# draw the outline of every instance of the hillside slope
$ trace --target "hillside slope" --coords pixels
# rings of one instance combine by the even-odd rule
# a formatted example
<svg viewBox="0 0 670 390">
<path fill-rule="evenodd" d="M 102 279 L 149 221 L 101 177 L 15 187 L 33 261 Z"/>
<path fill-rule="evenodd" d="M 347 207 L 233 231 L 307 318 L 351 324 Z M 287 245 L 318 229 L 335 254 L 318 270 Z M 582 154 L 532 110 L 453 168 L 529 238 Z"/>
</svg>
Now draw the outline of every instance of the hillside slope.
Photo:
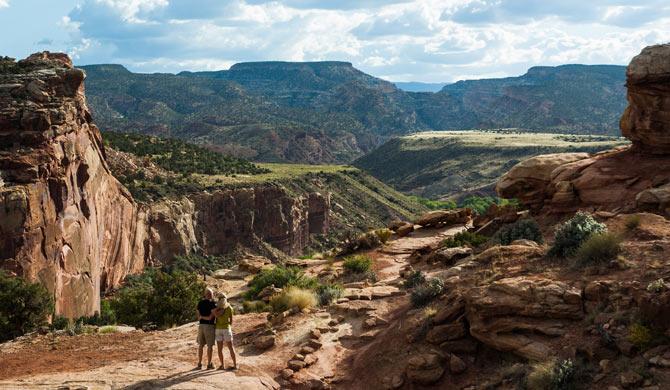
<svg viewBox="0 0 670 390">
<path fill-rule="evenodd" d="M 128 131 L 183 138 L 238 156 L 266 162 L 345 163 L 370 151 L 392 136 L 406 134 L 419 130 L 429 130 L 513 127 L 542 130 L 614 134 L 617 128 L 616 117 L 625 105 L 623 66 L 571 66 L 533 68 L 524 76 L 499 79 L 465 81 L 445 86 L 439 93 L 403 91 L 391 83 L 360 72 L 349 63 L 329 61 L 308 63 L 264 62 L 235 64 L 229 70 L 210 72 L 183 72 L 179 74 L 135 74 L 119 65 L 94 65 L 81 67 L 87 72 L 87 92 L 94 117 L 103 130 Z"/>
<path fill-rule="evenodd" d="M 433 199 L 459 197 L 472 193 L 493 194 L 493 186 L 500 176 L 521 160 L 540 154 L 564 152 L 595 152 L 608 149 L 624 143 L 620 138 L 549 134 L 543 133 L 527 133 L 492 131 L 445 131 L 443 132 L 428 132 L 392 139 L 371 153 L 356 160 L 354 165 L 364 170 L 400 191 Z"/>
</svg>

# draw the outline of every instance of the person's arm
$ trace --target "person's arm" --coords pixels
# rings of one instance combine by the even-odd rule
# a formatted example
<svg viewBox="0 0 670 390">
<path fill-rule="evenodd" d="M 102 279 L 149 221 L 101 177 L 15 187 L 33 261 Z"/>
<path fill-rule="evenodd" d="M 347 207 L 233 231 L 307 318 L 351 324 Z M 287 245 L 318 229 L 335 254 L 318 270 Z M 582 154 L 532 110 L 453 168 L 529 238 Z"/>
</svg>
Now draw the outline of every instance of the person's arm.
<svg viewBox="0 0 670 390">
<path fill-rule="evenodd" d="M 214 310 L 213 308 L 212 314 L 213 318 L 217 318 L 223 314 L 223 310 L 219 309 L 220 308 L 215 308 Z"/>
<path fill-rule="evenodd" d="M 200 316 L 200 311 L 198 310 L 196 310 L 196 315 L 197 321 L 200 321 L 202 318 L 201 314 Z"/>
</svg>

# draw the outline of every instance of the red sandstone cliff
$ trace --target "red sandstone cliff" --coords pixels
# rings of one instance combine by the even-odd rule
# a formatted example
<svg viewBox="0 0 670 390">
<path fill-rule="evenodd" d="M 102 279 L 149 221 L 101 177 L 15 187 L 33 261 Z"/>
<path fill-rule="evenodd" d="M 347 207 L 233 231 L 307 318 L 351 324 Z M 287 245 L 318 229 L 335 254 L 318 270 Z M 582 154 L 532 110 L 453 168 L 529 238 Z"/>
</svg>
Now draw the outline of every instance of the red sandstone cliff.
<svg viewBox="0 0 670 390">
<path fill-rule="evenodd" d="M 82 70 L 75 69 L 67 56 L 61 54 L 39 53 L 17 63 L 6 61 L 0 73 L 0 174 L 3 182 L 0 186 L 0 261 L 3 267 L 34 280 L 39 280 L 55 295 L 57 312 L 70 316 L 92 313 L 98 308 L 100 289 L 117 284 L 129 273 L 140 271 L 145 266 L 144 247 L 146 231 L 131 196 L 110 173 L 106 165 L 99 130 L 93 123 L 85 101 L 83 83 L 85 76 Z"/>
</svg>

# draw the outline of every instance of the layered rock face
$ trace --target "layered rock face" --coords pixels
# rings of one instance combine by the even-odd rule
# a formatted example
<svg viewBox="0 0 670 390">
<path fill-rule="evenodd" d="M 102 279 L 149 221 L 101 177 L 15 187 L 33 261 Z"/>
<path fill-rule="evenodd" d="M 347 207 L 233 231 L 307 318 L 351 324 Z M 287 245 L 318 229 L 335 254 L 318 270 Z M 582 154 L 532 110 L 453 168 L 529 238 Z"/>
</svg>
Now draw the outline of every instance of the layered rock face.
<svg viewBox="0 0 670 390">
<path fill-rule="evenodd" d="M 670 45 L 658 45 L 648 47 L 632 60 L 627 71 L 628 105 L 621 119 L 622 134 L 632 141 L 632 146 L 592 155 L 580 154 L 561 154 L 538 156 L 522 162 L 505 174 L 498 183 L 496 189 L 500 196 L 508 198 L 518 198 L 536 212 L 551 213 L 568 213 L 578 209 L 584 209 L 629 212 L 639 210 L 670 214 L 670 118 L 670 49 Z"/>
<path fill-rule="evenodd" d="M 100 290 L 117 284 L 129 273 L 138 272 L 145 266 L 144 243 L 147 238 L 143 218 L 128 192 L 110 173 L 106 164 L 99 130 L 92 122 L 84 97 L 84 71 L 75 69 L 67 56 L 45 52 L 33 55 L 17 63 L 5 60 L 0 65 L 0 184 L 0 266 L 32 280 L 39 280 L 55 295 L 57 312 L 72 317 L 91 313 L 98 309 Z"/>
<path fill-rule="evenodd" d="M 251 188 L 232 189 L 194 195 L 177 201 L 167 200 L 151 206 L 149 212 L 150 240 L 149 249 L 151 258 L 162 263 L 168 263 L 174 255 L 186 254 L 195 250 L 210 254 L 220 254 L 228 252 L 238 245 L 253 246 L 261 242 L 267 243 L 289 255 L 298 255 L 310 243 L 310 234 L 328 234 L 329 225 L 330 197 L 316 192 L 297 196 L 289 193 L 282 187 L 268 185 Z"/>
</svg>

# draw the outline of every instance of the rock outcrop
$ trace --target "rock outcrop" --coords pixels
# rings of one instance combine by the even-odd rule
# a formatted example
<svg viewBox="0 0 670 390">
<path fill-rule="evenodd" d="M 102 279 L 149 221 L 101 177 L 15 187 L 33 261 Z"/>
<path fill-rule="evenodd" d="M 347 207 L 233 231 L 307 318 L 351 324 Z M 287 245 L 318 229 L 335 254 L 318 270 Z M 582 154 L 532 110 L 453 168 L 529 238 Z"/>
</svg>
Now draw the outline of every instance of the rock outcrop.
<svg viewBox="0 0 670 390">
<path fill-rule="evenodd" d="M 33 55 L 19 62 L 4 60 L 0 63 L 0 189 L 0 266 L 32 280 L 40 280 L 56 297 L 56 311 L 69 317 L 89 314 L 98 309 L 100 291 L 117 284 L 129 273 L 138 272 L 145 266 L 144 244 L 147 238 L 143 217 L 125 188 L 111 174 L 107 167 L 99 129 L 93 124 L 84 96 L 84 72 L 74 68 L 66 55 L 45 52 Z"/>
<path fill-rule="evenodd" d="M 580 209 L 629 212 L 640 210 L 669 214 L 670 191 L 670 132 L 670 45 L 657 45 L 648 47 L 632 60 L 627 71 L 628 105 L 621 119 L 622 134 L 633 142 L 631 146 L 589 156 L 575 153 L 538 156 L 524 161 L 513 168 L 498 182 L 496 189 L 500 196 L 519 199 L 536 212 L 549 213 L 568 213 Z"/>
</svg>

